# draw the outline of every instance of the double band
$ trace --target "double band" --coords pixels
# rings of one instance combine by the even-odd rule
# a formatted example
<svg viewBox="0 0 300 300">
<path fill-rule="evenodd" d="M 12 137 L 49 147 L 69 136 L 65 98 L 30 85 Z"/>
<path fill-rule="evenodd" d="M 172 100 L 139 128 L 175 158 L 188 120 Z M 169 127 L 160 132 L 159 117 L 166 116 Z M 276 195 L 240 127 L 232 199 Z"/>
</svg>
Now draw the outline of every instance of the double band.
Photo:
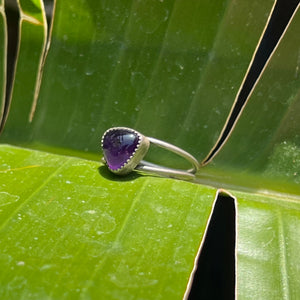
<svg viewBox="0 0 300 300">
<path fill-rule="evenodd" d="M 104 156 L 104 161 L 107 165 L 109 170 L 114 173 L 120 175 L 125 175 L 135 170 L 154 173 L 164 176 L 181 179 L 193 179 L 199 168 L 199 163 L 192 155 L 178 147 L 163 141 L 151 137 L 147 137 L 132 129 L 124 127 L 114 127 L 106 130 L 102 137 L 101 144 Z M 180 156 L 190 162 L 193 168 L 187 170 L 183 170 L 170 168 L 151 163 L 143 160 L 144 157 L 147 153 L 151 143 L 170 151 Z"/>
</svg>

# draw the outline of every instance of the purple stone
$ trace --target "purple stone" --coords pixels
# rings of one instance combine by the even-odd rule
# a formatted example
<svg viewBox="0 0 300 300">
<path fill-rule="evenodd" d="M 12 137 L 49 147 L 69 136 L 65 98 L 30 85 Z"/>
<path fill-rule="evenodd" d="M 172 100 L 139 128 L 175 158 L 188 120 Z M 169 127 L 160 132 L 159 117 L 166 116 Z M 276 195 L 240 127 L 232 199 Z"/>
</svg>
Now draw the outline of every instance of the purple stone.
<svg viewBox="0 0 300 300">
<path fill-rule="evenodd" d="M 134 153 L 137 147 L 139 142 L 139 138 L 138 134 L 132 131 L 124 129 L 112 129 L 105 134 L 103 138 L 102 144 L 104 156 L 107 163 L 110 169 L 115 170 L 120 169 Z"/>
</svg>

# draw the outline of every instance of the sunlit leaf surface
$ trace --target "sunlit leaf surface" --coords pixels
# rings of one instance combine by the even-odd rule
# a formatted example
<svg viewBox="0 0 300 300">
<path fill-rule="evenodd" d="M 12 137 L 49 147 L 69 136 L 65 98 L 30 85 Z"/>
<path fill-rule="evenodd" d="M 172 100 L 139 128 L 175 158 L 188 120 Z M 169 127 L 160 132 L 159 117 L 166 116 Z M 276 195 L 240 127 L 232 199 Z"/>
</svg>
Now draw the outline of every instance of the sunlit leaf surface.
<svg viewBox="0 0 300 300">
<path fill-rule="evenodd" d="M 96 162 L 11 147 L 3 145 L 0 148 L 0 260 L 1 269 L 0 280 L 0 299 L 13 299 L 76 298 L 80 295 L 85 298 L 101 299 L 179 299 L 183 296 L 194 262 L 194 258 L 199 246 L 214 199 L 215 189 L 180 181 L 144 176 L 133 176 L 120 181 L 108 173 L 105 168 Z"/>
<path fill-rule="evenodd" d="M 238 240 L 237 244 L 238 256 L 238 294 L 240 299 L 297 299 L 300 292 L 299 280 L 300 276 L 300 260 L 299 255 L 300 243 L 299 239 L 300 225 L 300 200 L 295 198 L 281 198 L 278 196 L 264 196 L 263 195 L 234 192 L 238 199 Z"/>
</svg>

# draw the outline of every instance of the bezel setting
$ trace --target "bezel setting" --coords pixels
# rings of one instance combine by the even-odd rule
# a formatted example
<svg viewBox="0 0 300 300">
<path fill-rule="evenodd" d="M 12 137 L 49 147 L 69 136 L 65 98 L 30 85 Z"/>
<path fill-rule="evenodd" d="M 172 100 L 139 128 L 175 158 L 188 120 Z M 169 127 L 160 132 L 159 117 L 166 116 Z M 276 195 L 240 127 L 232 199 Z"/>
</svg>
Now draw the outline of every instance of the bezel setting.
<svg viewBox="0 0 300 300">
<path fill-rule="evenodd" d="M 143 135 L 137 131 L 130 128 L 124 127 L 114 127 L 105 131 L 102 137 L 101 142 L 101 146 L 103 150 L 104 157 L 104 161 L 106 164 L 109 170 L 114 173 L 120 175 L 125 175 L 133 171 L 140 162 L 144 157 L 146 154 L 148 150 L 150 145 L 150 141 Z M 118 168 L 116 169 L 112 169 L 107 161 L 107 160 L 103 146 L 105 138 L 108 134 L 113 132 L 114 131 L 125 131 L 129 133 L 131 133 L 137 136 L 138 137 L 138 141 L 136 146 L 134 150 L 127 160 Z"/>
</svg>

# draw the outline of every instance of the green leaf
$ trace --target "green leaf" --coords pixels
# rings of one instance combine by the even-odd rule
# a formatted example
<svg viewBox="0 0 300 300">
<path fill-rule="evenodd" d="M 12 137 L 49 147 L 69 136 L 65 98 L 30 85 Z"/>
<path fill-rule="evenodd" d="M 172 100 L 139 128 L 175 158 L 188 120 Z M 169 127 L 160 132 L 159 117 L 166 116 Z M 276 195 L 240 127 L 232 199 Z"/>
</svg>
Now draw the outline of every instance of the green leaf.
<svg viewBox="0 0 300 300">
<path fill-rule="evenodd" d="M 295 16 L 265 70 L 231 136 L 222 150 L 215 160 L 215 168 L 239 170 L 255 175 L 259 179 L 255 188 L 263 188 L 259 181 L 273 181 L 274 185 L 265 184 L 264 188 L 282 191 L 289 193 L 300 194 L 300 144 L 299 125 L 297 119 L 300 112 L 299 64 L 299 50 L 300 36 L 296 33 L 300 25 L 300 16 L 299 11 Z"/>
<path fill-rule="evenodd" d="M 123 180 L 118 180 L 107 172 L 105 167 L 100 167 L 101 176 L 98 171 L 99 166 L 96 162 L 33 151 L 2 145 L 0 149 L 0 182 L 5 182 L 0 188 L 0 249 L 1 279 L 0 297 L 4 299 L 33 298 L 75 298 L 80 295 L 84 298 L 106 298 L 129 299 L 135 297 L 147 299 L 171 299 L 183 297 L 193 266 L 193 262 L 210 213 L 214 199 L 215 189 L 181 181 L 143 176 L 132 176 Z"/>
<path fill-rule="evenodd" d="M 6 20 L 3 25 L 8 44 L 9 49 L 4 49 L 3 57 L 7 60 L 4 66 L 5 79 L 2 83 L 3 97 L 1 116 L 1 131 L 11 110 L 14 112 L 14 117 L 16 121 L 13 125 L 13 130 L 18 129 L 19 121 L 26 120 L 28 123 L 29 115 L 24 115 L 30 108 L 35 97 L 36 89 L 42 66 L 43 58 L 43 54 L 45 50 L 47 26 L 45 20 L 43 8 L 40 4 L 41 1 L 34 1 L 22 0 L 17 3 L 9 2 L 6 8 L 7 14 L 10 21 Z M 14 53 L 14 57 L 6 57 L 7 52 Z M 12 27 L 7 32 L 7 23 Z M 19 10 L 19 13 L 14 12 L 15 8 Z M 26 107 L 26 109 L 17 109 L 21 107 Z M 8 61 L 13 59 L 16 61 Z"/>
<path fill-rule="evenodd" d="M 44 22 L 43 12 L 44 6 L 43 1 L 39 0 L 19 0 L 18 3 L 20 6 L 20 10 L 24 15 L 22 16 L 21 14 L 21 18 L 27 19 L 30 22 L 40 24 L 42 25 Z"/>
<path fill-rule="evenodd" d="M 78 150 L 85 152 L 97 153 L 99 149 L 99 139 L 104 131 L 113 126 L 125 126 L 133 128 L 148 136 L 152 136 L 175 144 L 194 154 L 199 160 L 203 159 L 217 139 L 221 130 L 260 36 L 272 6 L 272 0 L 261 3 L 251 1 L 214 3 L 207 1 L 186 3 L 186 1 L 128 2 L 124 3 L 102 2 L 91 3 L 86 1 L 76 0 L 71 4 L 61 0 L 57 2 L 51 46 L 44 70 L 44 76 L 36 111 L 32 123 L 27 123 L 31 105 L 23 99 L 30 101 L 31 97 L 17 96 L 13 101 L 9 118 L 2 136 L 4 142 L 35 147 L 34 143 Z M 22 132 L 15 131 L 15 127 L 23 127 Z"/>
<path fill-rule="evenodd" d="M 237 263 L 239 298 L 244 299 L 297 299 L 300 292 L 298 281 L 300 274 L 300 259 L 298 254 L 300 245 L 299 239 L 300 225 L 300 203 L 299 198 L 274 196 L 270 195 L 266 196 L 255 194 L 251 195 L 234 191 L 238 199 L 238 244 L 237 242 L 238 263 Z"/>
<path fill-rule="evenodd" d="M 20 1 L 26 14 L 42 23 L 35 23 L 29 18 L 22 20 L 20 48 L 10 110 L 1 138 L 0 155 L 0 249 L 0 292 L 1 298 L 115 298 L 178 299 L 183 296 L 211 213 L 216 190 L 210 186 L 230 188 L 237 198 L 238 206 L 237 249 L 237 290 L 239 298 L 288 299 L 300 294 L 298 282 L 300 266 L 298 255 L 299 209 L 299 138 L 297 117 L 299 113 L 299 58 L 298 44 L 299 12 L 295 18 L 261 78 L 232 135 L 213 163 L 199 172 L 197 181 L 204 185 L 135 174 L 121 179 L 111 175 L 99 164 L 100 138 L 104 130 L 115 125 L 133 127 L 148 136 L 153 136 L 180 146 L 202 160 L 217 140 L 272 8 L 273 1 L 225 1 L 216 3 L 211 1 L 141 1 L 125 2 L 76 0 L 71 3 L 57 1 L 51 48 L 45 64 L 42 85 L 32 123 L 28 121 L 32 111 L 35 89 L 43 64 L 46 36 L 43 7 L 38 1 Z M 155 150 L 147 157 L 155 162 L 181 167 L 181 161 Z M 1 57 L 5 57 L 5 48 L 0 48 Z M 0 83 L 5 88 L 5 78 Z M 46 151 L 38 152 L 27 148 Z"/>
</svg>

